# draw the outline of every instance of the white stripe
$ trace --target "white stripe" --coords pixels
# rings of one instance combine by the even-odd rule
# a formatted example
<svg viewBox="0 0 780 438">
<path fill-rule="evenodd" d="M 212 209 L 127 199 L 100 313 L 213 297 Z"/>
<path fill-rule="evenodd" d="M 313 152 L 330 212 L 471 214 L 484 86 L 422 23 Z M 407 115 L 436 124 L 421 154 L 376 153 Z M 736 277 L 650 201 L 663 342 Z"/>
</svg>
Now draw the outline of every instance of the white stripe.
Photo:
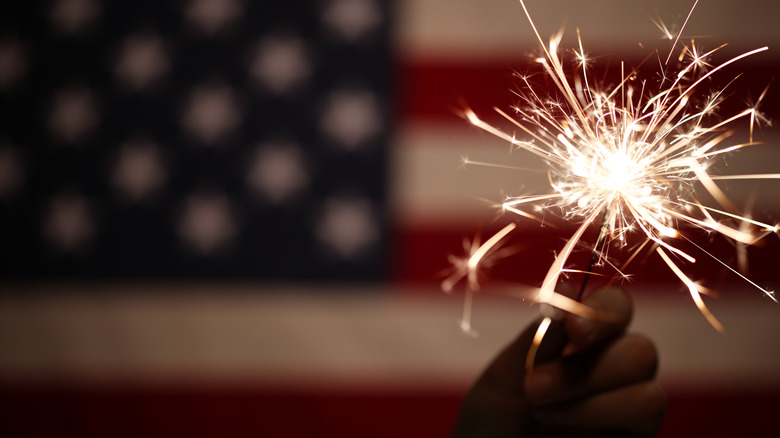
<svg viewBox="0 0 780 438">
<path fill-rule="evenodd" d="M 394 173 L 391 179 L 394 211 L 397 221 L 404 223 L 439 223 L 443 225 L 473 224 L 477 220 L 492 219 L 500 212 L 499 208 L 505 196 L 533 193 L 543 193 L 547 186 L 547 178 L 539 159 L 524 151 L 513 152 L 509 144 L 473 128 L 464 121 L 461 127 L 429 125 L 403 129 L 399 134 L 391 168 Z M 474 161 L 503 165 L 535 168 L 539 170 L 529 172 L 504 168 L 495 168 L 478 165 L 464 165 L 464 156 Z"/>
<path fill-rule="evenodd" d="M 454 56 L 491 57 L 522 54 L 531 49 L 537 49 L 534 37 L 517 0 L 402 0 L 399 9 L 399 34 L 400 46 L 408 56 Z M 608 48 L 612 53 L 628 49 L 634 50 L 640 42 L 652 48 L 669 46 L 651 20 L 660 17 L 674 32 L 681 26 L 693 2 L 630 0 L 583 1 L 579 0 L 527 0 L 527 6 L 543 37 L 556 33 L 565 24 L 567 32 L 562 47 L 574 47 L 575 28 L 580 27 L 586 48 Z M 780 2 L 757 0 L 710 0 L 699 4 L 686 28 L 682 42 L 687 44 L 692 36 L 708 47 L 714 47 L 724 42 L 740 47 L 758 44 L 774 46 L 780 45 L 780 35 L 776 30 L 776 17 L 780 15 Z"/>
<path fill-rule="evenodd" d="M 4 297 L 0 302 L 0 380 L 134 380 L 263 382 L 284 385 L 393 385 L 403 387 L 466 387 L 493 356 L 536 316 L 537 309 L 521 301 L 486 293 L 476 296 L 473 323 L 481 336 L 474 340 L 458 331 L 461 295 L 444 295 L 435 290 L 413 295 L 378 289 L 327 290 L 322 288 L 251 286 L 240 287 L 179 285 L 150 287 L 91 287 L 75 292 L 56 287 Z M 683 292 L 655 297 L 650 290 L 637 293 L 635 327 L 655 340 L 661 355 L 660 379 L 671 384 L 714 389 L 728 388 L 780 390 L 780 307 L 750 292 L 723 291 L 721 299 L 707 301 L 728 332 L 723 336 L 711 328 Z"/>
</svg>

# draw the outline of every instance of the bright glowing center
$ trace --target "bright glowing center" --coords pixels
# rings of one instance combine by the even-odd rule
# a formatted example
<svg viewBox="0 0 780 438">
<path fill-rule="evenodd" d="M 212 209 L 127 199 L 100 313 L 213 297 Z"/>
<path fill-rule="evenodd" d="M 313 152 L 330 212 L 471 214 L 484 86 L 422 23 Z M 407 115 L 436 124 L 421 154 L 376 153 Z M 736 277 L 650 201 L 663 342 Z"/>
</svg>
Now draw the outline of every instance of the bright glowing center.
<svg viewBox="0 0 780 438">
<path fill-rule="evenodd" d="M 614 202 L 628 202 L 634 205 L 647 204 L 657 202 L 658 198 L 653 195 L 653 181 L 649 175 L 651 158 L 644 155 L 645 151 L 640 144 L 635 144 L 630 148 L 608 148 L 597 142 L 598 147 L 591 149 L 584 147 L 586 153 L 571 146 L 567 148 L 570 154 L 568 158 L 571 164 L 569 176 L 556 180 L 554 187 L 569 202 L 575 203 L 582 209 L 601 209 Z M 570 179 L 571 174 L 579 178 Z"/>
<path fill-rule="evenodd" d="M 602 178 L 604 189 L 614 192 L 624 192 L 631 189 L 630 185 L 636 177 L 636 165 L 622 150 L 608 156 L 603 164 L 604 174 Z"/>
</svg>

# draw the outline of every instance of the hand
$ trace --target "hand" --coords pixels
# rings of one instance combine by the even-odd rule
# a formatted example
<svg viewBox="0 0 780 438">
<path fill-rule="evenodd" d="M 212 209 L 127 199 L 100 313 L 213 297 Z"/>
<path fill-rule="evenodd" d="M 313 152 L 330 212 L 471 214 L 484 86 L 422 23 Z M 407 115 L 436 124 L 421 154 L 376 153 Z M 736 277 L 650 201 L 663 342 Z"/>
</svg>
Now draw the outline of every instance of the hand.
<svg viewBox="0 0 780 438">
<path fill-rule="evenodd" d="M 665 411 L 666 401 L 664 393 L 654 379 L 657 366 L 657 355 L 653 344 L 643 336 L 625 333 L 632 314 L 632 304 L 627 294 L 620 289 L 609 288 L 596 291 L 583 301 L 587 306 L 612 312 L 619 316 L 617 324 L 582 319 L 570 314 L 552 324 L 540 346 L 533 371 L 527 375 L 525 368 L 526 355 L 539 322 L 531 325 L 491 363 L 471 389 L 464 402 L 453 436 L 458 437 L 626 436 L 651 437 L 656 435 Z"/>
</svg>

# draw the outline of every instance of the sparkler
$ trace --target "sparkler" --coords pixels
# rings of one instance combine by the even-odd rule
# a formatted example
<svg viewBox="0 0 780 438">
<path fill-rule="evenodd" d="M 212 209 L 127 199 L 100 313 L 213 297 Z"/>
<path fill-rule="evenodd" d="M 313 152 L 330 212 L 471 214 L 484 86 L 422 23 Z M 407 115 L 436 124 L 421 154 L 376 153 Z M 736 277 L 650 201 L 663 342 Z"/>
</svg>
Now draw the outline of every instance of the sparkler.
<svg viewBox="0 0 780 438">
<path fill-rule="evenodd" d="M 685 225 L 721 234 L 743 248 L 779 231 L 779 226 L 757 221 L 740 212 L 715 183 L 719 180 L 780 179 L 780 174 L 740 175 L 723 175 L 712 172 L 712 163 L 726 154 L 757 145 L 753 140 L 753 129 L 762 119 L 757 104 L 731 116 L 712 122 L 710 117 L 725 98 L 728 86 L 701 99 L 703 82 L 730 64 L 768 50 L 765 46 L 743 53 L 713 67 L 708 61 L 719 48 L 702 53 L 694 42 L 682 46 L 678 60 L 682 66 L 678 71 L 670 72 L 669 62 L 682 33 L 681 29 L 662 68 L 663 78 L 656 88 L 646 80 L 634 81 L 637 71 L 625 72 L 621 65 L 622 81 L 604 92 L 592 86 L 588 74 L 588 59 L 578 30 L 578 48 L 573 50 L 577 67 L 566 67 L 559 54 L 562 31 L 552 37 L 547 46 L 541 37 L 523 0 L 519 0 L 544 54 L 535 60 L 555 86 L 558 96 L 554 99 L 535 91 L 527 77 L 520 78 L 525 91 L 518 93 L 522 103 L 509 112 L 493 108 L 519 135 L 487 123 L 469 109 L 464 114 L 473 125 L 538 157 L 548 166 L 549 193 L 506 198 L 502 205 L 503 210 L 531 219 L 542 220 L 535 211 L 561 210 L 565 219 L 579 223 L 578 228 L 559 251 L 539 287 L 534 290 L 533 300 L 584 317 L 606 317 L 554 290 L 574 248 L 582 244 L 585 231 L 600 223 L 599 235 L 593 249 L 593 257 L 582 286 L 583 291 L 594 264 L 609 263 L 605 248 L 613 246 L 629 248 L 629 241 L 640 242 L 620 266 L 612 265 L 618 277 L 624 277 L 624 269 L 640 252 L 655 253 L 687 288 L 696 306 L 715 329 L 722 331 L 723 327 L 706 306 L 700 295 L 708 291 L 685 273 L 684 263 L 695 263 L 697 258 L 678 244 L 683 241 L 694 245 L 702 255 L 715 259 L 774 301 L 774 293 L 759 286 L 688 239 L 681 231 Z M 468 257 L 451 259 L 454 271 L 443 283 L 444 290 L 451 290 L 456 283 L 467 277 L 467 296 L 461 328 L 469 332 L 472 294 L 479 289 L 477 272 L 515 226 L 510 224 L 480 246 L 476 240 L 470 247 Z M 748 142 L 728 142 L 737 130 L 730 126 L 744 120 L 750 129 Z M 719 205 L 705 205 L 694 189 L 698 183 Z M 548 312 L 539 328 L 534 345 L 538 346 L 552 318 Z M 533 350 L 529 355 L 529 368 L 533 365 Z M 703 100 L 695 106 L 693 100 Z"/>
</svg>

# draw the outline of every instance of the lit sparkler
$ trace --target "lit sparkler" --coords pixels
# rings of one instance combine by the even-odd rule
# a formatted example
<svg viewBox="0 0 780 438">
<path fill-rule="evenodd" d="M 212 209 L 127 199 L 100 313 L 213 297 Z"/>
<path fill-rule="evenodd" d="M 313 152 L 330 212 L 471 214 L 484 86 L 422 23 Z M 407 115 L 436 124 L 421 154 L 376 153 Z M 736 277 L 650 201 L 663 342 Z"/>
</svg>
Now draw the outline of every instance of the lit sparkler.
<svg viewBox="0 0 780 438">
<path fill-rule="evenodd" d="M 708 309 L 700 296 L 707 290 L 685 273 L 681 263 L 695 263 L 695 257 L 675 243 L 685 240 L 735 273 L 775 301 L 774 293 L 757 285 L 686 238 L 680 231 L 683 224 L 721 234 L 734 241 L 742 248 L 778 231 L 778 226 L 757 221 L 740 212 L 714 182 L 720 180 L 780 179 L 780 174 L 740 175 L 711 174 L 712 162 L 728 153 L 757 145 L 753 140 L 753 128 L 763 119 L 756 105 L 736 114 L 714 122 L 709 118 L 725 97 L 726 88 L 709 95 L 701 105 L 694 106 L 690 100 L 697 99 L 703 82 L 728 65 L 767 50 L 763 47 L 740 54 L 719 65 L 709 65 L 708 60 L 719 48 L 704 53 L 693 43 L 682 46 L 679 58 L 683 68 L 671 75 L 667 72 L 670 55 L 663 64 L 664 78 L 654 91 L 648 82 L 632 80 L 637 71 L 622 72 L 622 81 L 611 90 L 601 91 L 591 86 L 587 67 L 588 61 L 578 32 L 579 47 L 573 51 L 577 63 L 576 74 L 568 74 L 559 54 L 562 31 L 557 34 L 545 45 L 523 0 L 519 1 L 544 53 L 536 61 L 556 86 L 558 101 L 537 93 L 526 77 L 522 79 L 525 92 L 518 93 L 523 102 L 510 113 L 495 107 L 496 112 L 519 132 L 518 136 L 487 123 L 468 109 L 465 115 L 473 125 L 511 143 L 514 147 L 534 154 L 547 164 L 551 189 L 550 193 L 506 198 L 503 209 L 526 218 L 540 219 L 534 209 L 561 209 L 566 219 L 579 222 L 579 227 L 558 252 L 541 285 L 535 292 L 534 300 L 584 317 L 594 317 L 594 310 L 556 292 L 555 288 L 571 253 L 581 243 L 585 230 L 601 223 L 598 241 L 593 246 L 594 258 L 606 261 L 605 248 L 614 242 L 626 248 L 629 238 L 644 242 L 627 257 L 623 266 L 614 267 L 619 276 L 640 251 L 654 252 L 687 288 L 696 305 L 711 325 L 720 331 L 724 328 Z M 475 241 L 467 258 L 452 260 L 456 272 L 443 283 L 446 291 L 461 279 L 467 278 L 467 301 L 462 326 L 468 332 L 472 292 L 478 289 L 476 274 L 485 256 L 513 230 L 513 225 L 503 229 L 480 246 Z M 750 134 L 747 142 L 733 144 L 728 141 L 736 131 L 731 125 L 741 120 L 746 121 Z M 719 205 L 715 207 L 703 204 L 694 189 L 694 183 L 700 184 Z M 547 314 L 537 334 L 540 341 L 551 318 Z M 677 46 L 682 29 L 672 47 Z"/>
</svg>

